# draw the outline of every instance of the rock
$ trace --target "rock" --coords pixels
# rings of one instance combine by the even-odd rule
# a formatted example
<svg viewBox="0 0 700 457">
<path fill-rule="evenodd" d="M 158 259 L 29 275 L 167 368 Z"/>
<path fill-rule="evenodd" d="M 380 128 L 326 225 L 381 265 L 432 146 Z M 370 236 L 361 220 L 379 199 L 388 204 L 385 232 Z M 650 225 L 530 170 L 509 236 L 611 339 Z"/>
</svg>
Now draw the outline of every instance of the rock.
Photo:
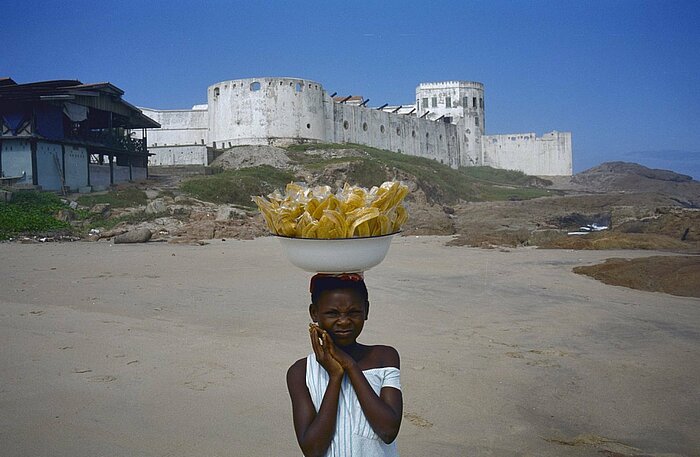
<svg viewBox="0 0 700 457">
<path fill-rule="evenodd" d="M 77 216 L 75 212 L 71 209 L 62 209 L 57 212 L 56 217 L 59 221 L 67 222 L 71 222 L 76 220 Z"/>
<path fill-rule="evenodd" d="M 155 199 L 147 204 L 145 210 L 145 214 L 159 214 L 164 213 L 168 211 L 168 207 L 163 199 Z"/>
<path fill-rule="evenodd" d="M 228 206 L 222 206 L 218 209 L 215 220 L 218 221 L 226 221 L 235 218 L 245 217 L 247 216 L 246 212 L 237 208 L 232 207 Z"/>
<path fill-rule="evenodd" d="M 100 204 L 96 204 L 90 209 L 90 213 L 99 215 L 103 217 L 104 218 L 108 218 L 111 213 L 111 205 L 108 203 L 98 203 Z"/>
<path fill-rule="evenodd" d="M 69 207 L 74 210 L 77 209 L 78 205 L 77 201 L 72 201 L 69 203 Z"/>
<path fill-rule="evenodd" d="M 133 243 L 141 243 L 146 242 L 151 239 L 152 234 L 149 229 L 142 228 L 132 230 L 117 236 L 113 239 L 115 244 Z"/>
</svg>

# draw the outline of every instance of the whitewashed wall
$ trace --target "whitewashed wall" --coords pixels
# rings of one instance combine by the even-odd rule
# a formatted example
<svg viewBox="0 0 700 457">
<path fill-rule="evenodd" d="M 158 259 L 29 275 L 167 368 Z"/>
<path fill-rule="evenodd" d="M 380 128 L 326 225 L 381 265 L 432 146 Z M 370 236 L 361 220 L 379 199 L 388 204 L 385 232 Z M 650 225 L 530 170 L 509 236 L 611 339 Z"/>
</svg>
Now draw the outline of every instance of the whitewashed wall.
<svg viewBox="0 0 700 457">
<path fill-rule="evenodd" d="M 60 190 L 62 183 L 62 145 L 42 142 L 37 142 L 37 166 L 38 184 L 45 190 Z"/>
<path fill-rule="evenodd" d="M 484 165 L 506 169 L 518 170 L 531 175 L 549 176 L 566 175 L 572 175 L 572 153 L 571 134 L 567 132 L 558 132 L 554 131 L 546 134 L 539 138 L 533 133 L 524 133 L 497 135 L 488 135 L 482 137 Z"/>
<path fill-rule="evenodd" d="M 88 186 L 88 180 L 87 176 L 88 170 L 87 150 L 83 147 L 71 146 L 65 146 L 65 185 L 69 187 L 72 190 L 77 190 L 81 187 Z"/>
<path fill-rule="evenodd" d="M 319 83 L 297 78 L 247 78 L 220 82 L 208 87 L 206 109 L 160 111 L 144 109 L 144 113 L 161 123 L 166 130 L 159 133 L 157 128 L 149 130 L 149 152 L 157 154 L 148 161 L 154 165 L 207 164 L 206 148 L 201 147 L 202 136 L 208 146 L 220 149 L 246 144 L 264 144 L 283 145 L 302 142 L 355 143 L 433 159 L 452 167 L 488 165 L 499 168 L 516 169 L 535 175 L 571 175 L 572 153 L 570 133 L 553 132 L 538 139 L 532 134 L 520 134 L 485 136 L 485 111 L 484 88 L 482 82 L 452 81 L 420 84 L 416 90 L 417 112 L 410 115 L 333 102 Z M 451 122 L 436 121 L 442 116 L 451 117 Z M 510 143 L 499 137 L 518 137 Z"/>
<path fill-rule="evenodd" d="M 186 145 L 184 146 L 167 146 L 149 147 L 149 152 L 155 155 L 149 157 L 149 165 L 190 165 L 207 164 L 207 147 L 204 145 Z"/>
<path fill-rule="evenodd" d="M 179 145 L 205 145 L 207 142 L 208 130 L 208 113 L 206 109 L 188 110 L 158 110 L 147 108 L 140 108 L 144 114 L 159 123 L 161 127 L 157 129 L 149 129 L 147 135 L 148 143 L 148 147 L 172 146 Z M 134 137 L 141 139 L 141 130 L 134 130 Z"/>
<path fill-rule="evenodd" d="M 213 148 L 221 149 L 243 144 L 268 144 L 287 141 L 292 142 L 307 140 L 324 141 L 328 130 L 325 102 L 325 93 L 321 85 L 316 82 L 295 78 L 250 78 L 220 82 L 209 87 L 207 91 L 209 119 L 209 143 Z"/>
<path fill-rule="evenodd" d="M 22 176 L 24 173 L 24 178 L 19 181 L 18 184 L 27 184 L 31 185 L 33 181 L 33 175 L 31 155 L 31 149 L 29 141 L 25 140 L 2 140 L 2 147 L 1 155 L 2 165 L 3 176 L 10 177 Z"/>
</svg>

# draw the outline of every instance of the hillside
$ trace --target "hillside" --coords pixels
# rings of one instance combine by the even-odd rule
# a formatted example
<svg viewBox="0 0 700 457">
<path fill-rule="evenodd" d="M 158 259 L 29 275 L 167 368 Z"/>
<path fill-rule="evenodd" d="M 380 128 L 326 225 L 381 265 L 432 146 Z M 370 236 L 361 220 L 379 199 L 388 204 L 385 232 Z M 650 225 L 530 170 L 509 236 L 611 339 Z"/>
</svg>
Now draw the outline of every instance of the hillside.
<svg viewBox="0 0 700 457">
<path fill-rule="evenodd" d="M 411 191 L 406 201 L 410 216 L 403 235 L 456 235 L 452 243 L 483 247 L 533 245 L 544 247 L 594 248 L 590 242 L 602 234 L 579 237 L 566 236 L 568 232 L 590 223 L 609 226 L 604 235 L 616 234 L 615 240 L 607 239 L 606 246 L 654 246 L 677 250 L 697 250 L 700 239 L 698 217 L 700 205 L 700 184 L 686 176 L 663 170 L 652 170 L 636 164 L 616 162 L 606 163 L 570 177 L 543 179 L 512 171 L 478 167 L 454 170 L 435 161 L 356 145 L 314 145 L 294 145 L 286 149 L 269 146 L 246 146 L 229 149 L 216 159 L 210 168 L 190 167 L 175 169 L 153 167 L 149 181 L 120 187 L 111 192 L 77 197 L 78 209 L 62 209 L 59 215 L 64 227 L 73 227 L 73 232 L 92 239 L 110 238 L 135 227 L 148 228 L 154 238 L 176 242 L 189 242 L 212 238 L 250 238 L 267 234 L 263 221 L 250 200 L 250 195 L 264 195 L 293 181 L 340 186 L 345 182 L 369 187 L 390 179 L 404 180 Z M 663 239 L 647 240 L 650 235 L 659 236 Z"/>
</svg>

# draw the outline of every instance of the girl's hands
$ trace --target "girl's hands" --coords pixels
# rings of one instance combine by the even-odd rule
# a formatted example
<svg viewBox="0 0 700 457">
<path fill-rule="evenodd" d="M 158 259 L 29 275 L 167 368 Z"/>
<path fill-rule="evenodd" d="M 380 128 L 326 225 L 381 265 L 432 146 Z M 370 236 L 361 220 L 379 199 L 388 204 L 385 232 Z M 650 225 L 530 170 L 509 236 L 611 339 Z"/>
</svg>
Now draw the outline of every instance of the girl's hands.
<svg viewBox="0 0 700 457">
<path fill-rule="evenodd" d="M 312 345 L 316 358 L 319 363 L 328 373 L 331 378 L 342 378 L 345 370 L 336 357 L 331 354 L 338 351 L 335 347 L 328 333 L 323 330 L 315 324 L 310 324 L 309 329 Z"/>
<path fill-rule="evenodd" d="M 330 337 L 327 332 L 323 331 L 329 343 L 327 346 L 331 356 L 340 364 L 342 368 L 346 371 L 350 370 L 356 362 L 353 358 L 340 348 L 336 346 Z M 324 341 L 324 345 L 326 344 Z"/>
</svg>

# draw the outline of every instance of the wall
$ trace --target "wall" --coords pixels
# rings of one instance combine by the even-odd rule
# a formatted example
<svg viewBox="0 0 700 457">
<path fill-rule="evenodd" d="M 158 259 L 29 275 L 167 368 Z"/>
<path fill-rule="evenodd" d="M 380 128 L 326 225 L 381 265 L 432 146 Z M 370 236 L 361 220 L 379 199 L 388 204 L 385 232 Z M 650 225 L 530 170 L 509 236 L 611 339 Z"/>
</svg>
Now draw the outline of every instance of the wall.
<svg viewBox="0 0 700 457">
<path fill-rule="evenodd" d="M 148 159 L 149 165 L 180 165 L 207 164 L 207 147 L 204 145 L 187 145 L 183 146 L 175 146 L 159 147 L 149 146 L 149 152 L 155 154 Z M 150 141 L 151 132 L 149 132 L 148 136 Z"/>
<path fill-rule="evenodd" d="M 3 176 L 7 177 L 22 176 L 24 173 L 24 178 L 18 181 L 17 184 L 28 185 L 32 185 L 32 168 L 30 142 L 26 140 L 2 140 L 2 150 L 1 155 Z"/>
<path fill-rule="evenodd" d="M 204 145 L 207 143 L 208 129 L 208 113 L 206 109 L 198 105 L 198 109 L 188 110 L 156 110 L 148 108 L 140 108 L 145 115 L 161 124 L 161 128 L 148 130 L 147 138 L 149 147 L 153 146 L 194 145 Z M 141 138 L 141 130 L 134 130 L 134 137 Z"/>
<path fill-rule="evenodd" d="M 119 166 L 115 163 L 113 166 L 113 173 L 114 183 L 127 182 L 130 180 L 130 170 L 129 166 Z"/>
<path fill-rule="evenodd" d="M 519 170 L 527 174 L 545 176 L 572 175 L 572 148 L 570 132 L 558 132 L 554 131 L 546 134 L 539 138 L 533 133 L 525 133 L 483 136 L 483 164 L 497 168 Z"/>
<path fill-rule="evenodd" d="M 464 166 L 480 165 L 479 160 L 481 153 L 481 137 L 485 131 L 485 106 L 484 85 L 478 82 L 462 81 L 443 81 L 445 82 L 421 83 L 416 89 L 416 95 L 417 117 L 429 120 L 436 120 L 442 117 L 449 117 L 453 123 L 459 125 L 460 156 L 459 163 Z"/>
<path fill-rule="evenodd" d="M 445 122 L 435 122 L 419 119 L 413 116 L 394 114 L 374 109 L 370 109 L 358 106 L 334 103 L 333 108 L 333 135 L 328 140 L 338 143 L 352 143 L 361 144 L 411 155 L 427 157 L 456 168 L 459 164 L 459 146 L 456 126 Z"/>
<path fill-rule="evenodd" d="M 57 191 L 61 190 L 63 169 L 62 156 L 62 148 L 60 144 L 54 144 L 41 142 L 37 142 L 37 170 L 38 184 L 44 190 L 53 190 Z"/>
<path fill-rule="evenodd" d="M 147 178 L 147 169 L 143 167 L 132 167 L 132 180 L 136 181 L 137 180 L 143 180 Z"/>
<path fill-rule="evenodd" d="M 69 146 L 65 146 L 65 185 L 74 190 L 88 185 L 88 165 L 87 152 L 84 147 Z"/>
<path fill-rule="evenodd" d="M 436 160 L 454 168 L 470 166 L 488 165 L 499 168 L 516 169 L 535 175 L 570 175 L 572 159 L 571 133 L 553 132 L 538 139 L 532 134 L 521 134 L 485 136 L 485 111 L 484 88 L 483 83 L 464 81 L 422 83 L 416 88 L 417 111 L 411 114 L 402 114 L 355 105 L 335 103 L 317 82 L 296 78 L 249 78 L 219 82 L 209 87 L 207 93 L 208 105 L 199 105 L 193 110 L 162 111 L 143 109 L 145 113 L 161 123 L 166 131 L 149 130 L 149 152 L 157 154 L 149 160 L 152 165 L 208 164 L 206 149 L 194 144 L 192 131 L 196 131 L 201 143 L 203 125 L 208 127 L 206 142 L 209 147 L 219 150 L 242 144 L 265 144 L 282 145 L 305 142 L 355 143 Z M 508 142 L 499 137 L 521 137 Z M 154 138 L 166 143 L 170 146 L 164 148 Z M 207 112 L 207 122 L 202 121 Z"/>
<path fill-rule="evenodd" d="M 304 141 L 325 141 L 328 130 L 326 111 L 330 102 L 321 85 L 313 81 L 294 78 L 251 78 L 220 82 L 209 87 L 207 91 L 209 119 L 209 145 L 217 149 L 222 149 L 243 144 L 259 144 L 290 143 Z"/>
<path fill-rule="evenodd" d="M 90 175 L 90 184 L 94 189 L 95 187 L 106 188 L 111 185 L 110 176 L 110 170 L 109 165 L 91 164 L 89 165 Z"/>
</svg>

